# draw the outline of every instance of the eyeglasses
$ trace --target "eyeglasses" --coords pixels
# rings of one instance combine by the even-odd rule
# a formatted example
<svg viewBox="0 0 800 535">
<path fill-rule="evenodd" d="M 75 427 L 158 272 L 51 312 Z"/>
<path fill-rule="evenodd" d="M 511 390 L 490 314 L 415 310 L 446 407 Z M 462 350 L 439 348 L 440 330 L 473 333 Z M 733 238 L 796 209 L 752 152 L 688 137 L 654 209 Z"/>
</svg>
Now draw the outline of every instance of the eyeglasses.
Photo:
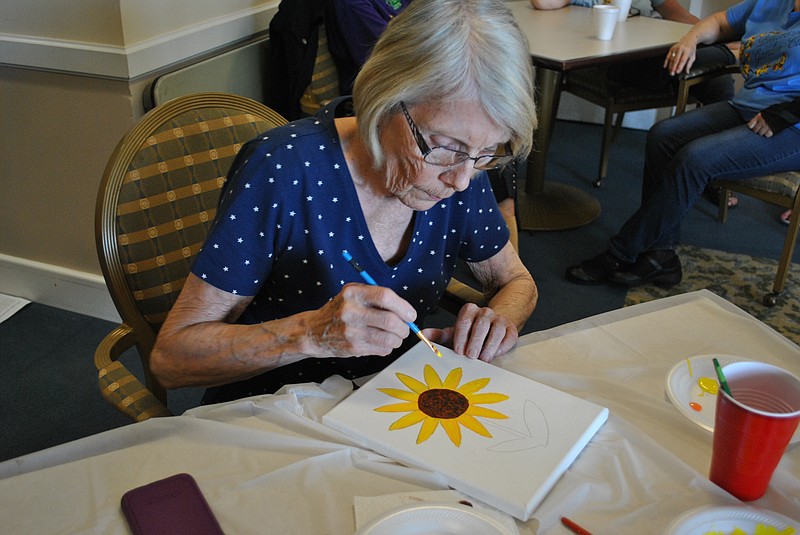
<svg viewBox="0 0 800 535">
<path fill-rule="evenodd" d="M 474 168 L 478 170 L 491 170 L 501 168 L 510 163 L 515 157 L 512 152 L 510 144 L 504 143 L 504 154 L 490 154 L 473 157 L 466 152 L 461 151 L 442 146 L 430 148 L 419 130 L 413 121 L 404 103 L 400 101 L 400 106 L 407 120 L 414 138 L 422 154 L 424 161 L 429 164 L 442 167 L 454 167 L 472 159 L 474 163 Z"/>
</svg>

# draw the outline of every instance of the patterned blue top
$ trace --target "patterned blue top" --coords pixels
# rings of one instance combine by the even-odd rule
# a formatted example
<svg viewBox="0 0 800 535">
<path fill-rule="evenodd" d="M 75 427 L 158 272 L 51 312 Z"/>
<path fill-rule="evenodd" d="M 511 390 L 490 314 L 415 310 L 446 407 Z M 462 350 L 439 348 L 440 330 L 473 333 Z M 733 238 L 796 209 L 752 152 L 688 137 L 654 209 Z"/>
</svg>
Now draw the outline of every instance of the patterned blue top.
<svg viewBox="0 0 800 535">
<path fill-rule="evenodd" d="M 417 309 L 419 326 L 438 302 L 452 275 L 457 260 L 482 261 L 494 256 L 509 240 L 509 232 L 499 212 L 485 171 L 478 174 L 467 189 L 414 216 L 412 241 L 404 257 L 395 265 L 384 264 L 372 240 L 348 170 L 334 124 L 334 116 L 344 116 L 352 106 L 349 96 L 335 100 L 312 118 L 303 119 L 275 129 L 243 146 L 232 167 L 229 183 L 213 227 L 193 267 L 193 273 L 214 286 L 229 293 L 255 297 L 238 322 L 251 324 L 321 307 L 350 282 L 363 282 L 355 269 L 340 254 L 347 249 L 380 285 L 390 287 Z M 352 379 L 380 371 L 417 341 L 413 334 L 389 357 L 311 358 L 274 369 L 247 380 L 208 389 L 202 402 L 213 403 L 264 393 L 272 393 L 285 384 L 323 380 L 334 373 Z"/>
<path fill-rule="evenodd" d="M 726 10 L 726 16 L 734 31 L 743 35 L 740 56 L 741 71 L 744 78 L 744 83 L 742 88 L 733 99 L 733 104 L 754 112 L 759 112 L 772 105 L 788 102 L 800 96 L 800 12 L 791 11 L 794 3 L 790 0 L 747 0 Z"/>
<path fill-rule="evenodd" d="M 383 262 L 371 238 L 340 144 L 333 119 L 347 109 L 351 101 L 346 97 L 334 101 L 312 118 L 303 119 L 273 130 L 244 146 L 232 167 L 229 185 L 214 226 L 194 264 L 193 273 L 214 286 L 229 293 L 255 297 L 240 322 L 247 323 L 266 321 L 321 307 L 341 290 L 346 283 L 361 280 L 351 265 L 340 254 L 347 249 L 381 286 L 388 286 L 415 307 L 420 322 L 437 304 L 453 273 L 457 257 L 472 262 L 487 260 L 508 242 L 508 230 L 499 212 L 485 172 L 474 178 L 468 189 L 440 202 L 429 210 L 414 213 L 412 242 L 402 260 L 392 267 Z"/>
</svg>

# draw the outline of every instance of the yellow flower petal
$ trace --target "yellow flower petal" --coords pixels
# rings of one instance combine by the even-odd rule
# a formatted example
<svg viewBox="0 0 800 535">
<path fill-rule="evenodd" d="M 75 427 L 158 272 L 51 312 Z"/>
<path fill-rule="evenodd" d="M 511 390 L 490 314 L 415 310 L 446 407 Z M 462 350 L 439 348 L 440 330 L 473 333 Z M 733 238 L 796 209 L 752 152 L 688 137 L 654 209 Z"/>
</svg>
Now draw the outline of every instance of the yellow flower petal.
<svg viewBox="0 0 800 535">
<path fill-rule="evenodd" d="M 462 375 L 462 368 L 453 368 L 450 372 L 444 382 L 444 388 L 452 390 L 456 390 L 461 379 Z"/>
<path fill-rule="evenodd" d="M 466 428 L 476 433 L 485 437 L 491 438 L 492 436 L 482 423 L 473 417 L 468 414 L 463 414 L 458 418 L 458 422 Z"/>
<path fill-rule="evenodd" d="M 426 417 L 420 429 L 416 443 L 420 444 L 425 441 L 431 436 L 438 426 L 439 420 L 435 418 Z"/>
<path fill-rule="evenodd" d="M 420 393 L 427 390 L 427 385 L 416 379 L 410 376 L 398 372 L 396 375 L 401 382 L 405 385 L 411 390 L 417 393 Z"/>
<path fill-rule="evenodd" d="M 483 388 L 490 382 L 490 378 L 480 378 L 467 383 L 466 383 L 456 390 L 465 396 L 471 394 Z"/>
<path fill-rule="evenodd" d="M 427 418 L 425 414 L 420 411 L 415 411 L 402 417 L 393 423 L 388 429 L 391 430 L 402 429 L 414 425 Z"/>
<path fill-rule="evenodd" d="M 407 412 L 414 411 L 418 409 L 418 404 L 415 402 L 406 402 L 402 403 L 391 404 L 375 408 L 374 410 L 378 412 Z"/>
<path fill-rule="evenodd" d="M 432 366 L 426 364 L 424 368 L 424 377 L 429 389 L 439 389 L 443 387 L 442 382 L 440 378 Z"/>
<path fill-rule="evenodd" d="M 506 395 L 498 393 L 484 393 L 482 394 L 474 394 L 466 396 L 470 402 L 470 404 L 487 404 L 496 403 L 507 400 L 510 397 Z"/>
<path fill-rule="evenodd" d="M 378 388 L 379 391 L 395 398 L 408 401 L 418 401 L 419 393 L 392 388 Z"/>
<path fill-rule="evenodd" d="M 460 447 L 461 441 L 461 433 L 460 426 L 457 420 L 440 420 L 441 424 L 451 441 L 456 447 Z"/>
<path fill-rule="evenodd" d="M 500 419 L 504 419 L 508 418 L 508 416 L 492 409 L 484 407 L 477 406 L 471 405 L 467 410 L 465 414 L 470 416 L 488 418 Z M 464 415 L 460 416 L 463 417 Z"/>
</svg>

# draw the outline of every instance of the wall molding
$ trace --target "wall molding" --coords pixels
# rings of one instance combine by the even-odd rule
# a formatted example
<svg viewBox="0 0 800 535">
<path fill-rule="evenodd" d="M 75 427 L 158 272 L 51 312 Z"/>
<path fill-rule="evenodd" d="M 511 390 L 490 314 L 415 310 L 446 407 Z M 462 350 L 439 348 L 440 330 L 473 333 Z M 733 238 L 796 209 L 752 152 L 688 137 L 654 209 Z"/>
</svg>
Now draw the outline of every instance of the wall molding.
<svg viewBox="0 0 800 535">
<path fill-rule="evenodd" d="M 34 302 L 117 323 L 121 322 L 104 280 L 101 276 L 11 256 L 0 254 L 0 293 L 24 298 Z"/>
<path fill-rule="evenodd" d="M 161 70 L 166 67 L 252 37 L 267 32 L 272 18 L 277 11 L 277 1 L 217 18 L 170 33 L 127 46 L 116 46 L 40 37 L 0 33 L 0 64 L 10 66 L 104 78 L 124 80 L 133 80 Z"/>
</svg>

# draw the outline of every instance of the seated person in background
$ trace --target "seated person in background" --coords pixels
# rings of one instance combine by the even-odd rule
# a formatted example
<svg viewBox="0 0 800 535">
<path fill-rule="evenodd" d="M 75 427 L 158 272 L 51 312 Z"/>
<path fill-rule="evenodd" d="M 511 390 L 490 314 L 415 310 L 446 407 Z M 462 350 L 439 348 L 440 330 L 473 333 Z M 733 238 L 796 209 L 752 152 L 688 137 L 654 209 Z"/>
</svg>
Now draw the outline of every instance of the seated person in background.
<svg viewBox="0 0 800 535">
<path fill-rule="evenodd" d="M 665 69 L 661 58 L 652 58 L 615 65 L 609 68 L 609 76 L 614 80 L 651 89 L 660 89 L 675 80 Z M 699 19 L 693 15 L 676 0 L 633 0 L 631 8 L 648 17 L 655 11 L 662 19 L 690 24 L 697 23 Z M 704 104 L 731 99 L 734 95 L 734 84 L 731 76 L 722 76 L 692 88 L 692 95 Z M 693 66 L 698 67 L 718 64 L 731 65 L 736 63 L 736 57 L 729 47 L 724 44 L 716 44 L 698 48 Z M 587 7 L 604 3 L 604 0 L 530 0 L 531 5 L 536 9 L 549 10 L 562 8 L 568 5 Z"/>
<path fill-rule="evenodd" d="M 428 0 L 414 3 L 391 22 L 355 81 L 353 97 L 340 97 L 314 116 L 274 129 L 245 145 L 234 163 L 215 224 L 176 303 L 160 331 L 151 358 L 152 371 L 166 388 L 207 385 L 206 404 L 274 391 L 288 383 L 319 381 L 336 374 L 352 379 L 378 372 L 415 342 L 406 321 L 420 322 L 437 306 L 459 258 L 466 261 L 489 299 L 488 308 L 465 304 L 451 328 L 424 330 L 429 340 L 452 348 L 456 353 L 489 362 L 511 349 L 537 301 L 537 287 L 512 246 L 483 170 L 502 166 L 530 150 L 536 119 L 530 58 L 526 41 L 502 0 Z M 347 250 L 380 285 L 367 286 L 341 255 Z M 503 62 L 496 61 L 497 50 L 504 50 Z"/>
<path fill-rule="evenodd" d="M 800 125 L 797 121 L 800 102 L 800 0 L 747 0 L 722 12 L 718 12 L 695 25 L 668 53 L 666 63 L 671 75 L 690 69 L 696 57 L 698 44 L 741 39 L 741 70 L 745 84 L 732 101 L 709 104 L 657 123 L 647 134 L 641 206 L 609 241 L 607 251 L 566 269 L 566 278 L 579 284 L 617 283 L 630 286 L 652 283 L 669 286 L 680 282 L 682 274 L 680 261 L 674 250 L 679 242 L 681 221 L 709 182 L 715 179 L 737 180 L 800 168 Z"/>
<path fill-rule="evenodd" d="M 411 0 L 325 0 L 325 15 L 328 46 L 339 73 L 341 95 L 351 95 L 355 78 L 361 67 L 369 56 L 375 44 L 390 20 L 396 16 L 410 4 Z"/>
<path fill-rule="evenodd" d="M 665 69 L 664 60 L 660 57 L 630 61 L 619 64 L 614 64 L 607 67 L 607 76 L 611 80 L 634 86 L 652 90 L 660 90 L 671 84 L 677 85 L 677 79 Z M 697 23 L 699 19 L 693 15 L 676 0 L 633 0 L 631 8 L 645 16 L 657 15 L 666 20 L 691 24 Z M 724 75 L 692 87 L 690 91 L 692 96 L 703 104 L 729 100 L 735 95 L 734 82 L 732 76 Z M 734 65 L 737 59 L 730 46 L 722 43 L 698 47 L 693 67 L 703 67 L 713 65 Z M 563 8 L 568 5 L 587 7 L 605 2 L 602 0 L 529 0 L 533 8 L 546 10 Z M 706 199 L 718 205 L 720 193 L 718 188 L 711 186 L 704 192 Z M 731 195 L 728 200 L 728 207 L 735 207 L 738 203 L 738 199 Z"/>
</svg>

